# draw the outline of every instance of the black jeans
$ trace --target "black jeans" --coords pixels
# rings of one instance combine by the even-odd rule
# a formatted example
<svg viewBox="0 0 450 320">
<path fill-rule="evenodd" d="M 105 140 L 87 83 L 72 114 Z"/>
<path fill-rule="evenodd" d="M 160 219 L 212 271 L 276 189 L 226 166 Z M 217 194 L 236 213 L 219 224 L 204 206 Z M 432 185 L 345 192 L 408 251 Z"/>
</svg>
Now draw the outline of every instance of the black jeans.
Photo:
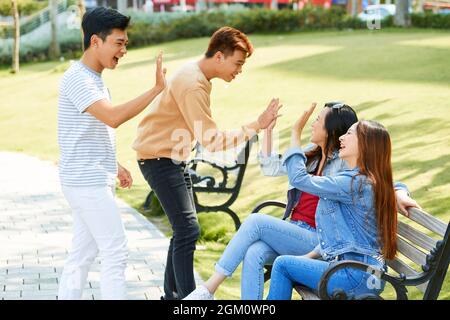
<svg viewBox="0 0 450 320">
<path fill-rule="evenodd" d="M 191 179 L 189 173 L 185 171 L 186 167 L 185 163 L 175 164 L 172 159 L 164 158 L 141 160 L 137 161 L 144 177 L 158 198 L 164 211 L 168 218 L 173 230 L 173 236 L 170 240 L 165 271 L 164 283 L 165 299 L 182 299 L 194 290 L 196 286 L 195 283 L 193 261 L 196 242 L 200 234 L 200 229 L 197 218 L 193 196 L 192 185 Z"/>
</svg>

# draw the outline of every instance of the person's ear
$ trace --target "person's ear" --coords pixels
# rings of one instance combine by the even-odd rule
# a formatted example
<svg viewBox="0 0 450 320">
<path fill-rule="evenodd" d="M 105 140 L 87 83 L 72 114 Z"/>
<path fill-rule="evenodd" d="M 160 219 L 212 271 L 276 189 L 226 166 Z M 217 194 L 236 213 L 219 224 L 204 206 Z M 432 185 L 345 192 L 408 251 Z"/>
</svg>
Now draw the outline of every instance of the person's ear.
<svg viewBox="0 0 450 320">
<path fill-rule="evenodd" d="M 99 40 L 100 38 L 95 34 L 91 36 L 90 43 L 91 43 L 91 47 L 97 48 L 98 46 Z"/>
<path fill-rule="evenodd" d="M 215 55 L 215 58 L 216 62 L 221 63 L 224 61 L 224 56 L 222 52 L 221 51 L 217 51 Z"/>
</svg>

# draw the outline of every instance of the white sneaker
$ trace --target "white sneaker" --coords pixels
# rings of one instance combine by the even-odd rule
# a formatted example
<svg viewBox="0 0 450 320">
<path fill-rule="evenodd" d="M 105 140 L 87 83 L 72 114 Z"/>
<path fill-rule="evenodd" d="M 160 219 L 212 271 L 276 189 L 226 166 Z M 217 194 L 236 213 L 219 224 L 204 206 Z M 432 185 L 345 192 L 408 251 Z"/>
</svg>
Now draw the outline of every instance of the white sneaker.
<svg viewBox="0 0 450 320">
<path fill-rule="evenodd" d="M 214 295 L 210 293 L 208 289 L 205 286 L 201 285 L 196 288 L 196 289 L 183 299 L 181 300 L 214 300 Z"/>
</svg>

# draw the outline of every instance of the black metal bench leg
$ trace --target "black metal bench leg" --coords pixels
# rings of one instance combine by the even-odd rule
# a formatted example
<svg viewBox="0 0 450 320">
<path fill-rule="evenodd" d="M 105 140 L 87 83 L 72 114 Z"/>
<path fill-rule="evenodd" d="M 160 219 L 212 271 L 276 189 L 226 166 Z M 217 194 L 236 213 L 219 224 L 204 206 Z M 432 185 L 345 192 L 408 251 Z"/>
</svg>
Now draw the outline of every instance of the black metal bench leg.
<svg viewBox="0 0 450 320">
<path fill-rule="evenodd" d="M 424 300 L 437 300 L 443 284 L 449 265 L 450 257 L 450 253 L 449 232 L 448 229 L 444 238 L 444 246 L 442 254 L 441 259 L 442 260 L 438 266 L 433 277 L 431 278 L 424 295 Z"/>
<path fill-rule="evenodd" d="M 153 199 L 154 193 L 152 189 L 147 196 L 144 202 L 143 207 L 144 210 L 149 210 L 152 202 L 152 197 Z"/>
<path fill-rule="evenodd" d="M 223 211 L 230 215 L 234 222 L 236 231 L 238 230 L 241 224 L 240 220 L 236 213 L 232 211 L 232 210 L 228 208 L 224 208 Z"/>
</svg>

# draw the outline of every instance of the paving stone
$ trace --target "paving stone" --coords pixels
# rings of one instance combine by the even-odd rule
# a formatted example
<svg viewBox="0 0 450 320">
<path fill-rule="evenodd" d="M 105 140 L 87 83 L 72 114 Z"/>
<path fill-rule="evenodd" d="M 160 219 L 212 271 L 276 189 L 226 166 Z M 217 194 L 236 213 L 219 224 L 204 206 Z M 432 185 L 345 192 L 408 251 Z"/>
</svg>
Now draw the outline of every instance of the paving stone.
<svg viewBox="0 0 450 320">
<path fill-rule="evenodd" d="M 5 287 L 5 292 L 12 291 L 24 291 L 31 292 L 38 291 L 39 289 L 39 285 L 37 284 L 6 284 Z"/>
<path fill-rule="evenodd" d="M 22 296 L 20 297 L 24 300 L 56 300 L 57 298 L 57 292 L 55 291 L 38 291 L 36 292 L 22 291 Z"/>
<path fill-rule="evenodd" d="M 21 291 L 11 291 L 13 290 L 5 292 L 4 291 L 0 291 L 0 299 L 9 300 L 17 300 L 21 299 Z"/>
<path fill-rule="evenodd" d="M 24 284 L 57 284 L 57 278 L 38 278 L 36 279 L 24 279 Z"/>
<path fill-rule="evenodd" d="M 53 283 L 39 283 L 39 290 L 52 290 L 56 292 L 58 291 L 58 287 L 59 287 L 58 283 L 54 282 L 55 283 L 51 282 Z"/>
</svg>

